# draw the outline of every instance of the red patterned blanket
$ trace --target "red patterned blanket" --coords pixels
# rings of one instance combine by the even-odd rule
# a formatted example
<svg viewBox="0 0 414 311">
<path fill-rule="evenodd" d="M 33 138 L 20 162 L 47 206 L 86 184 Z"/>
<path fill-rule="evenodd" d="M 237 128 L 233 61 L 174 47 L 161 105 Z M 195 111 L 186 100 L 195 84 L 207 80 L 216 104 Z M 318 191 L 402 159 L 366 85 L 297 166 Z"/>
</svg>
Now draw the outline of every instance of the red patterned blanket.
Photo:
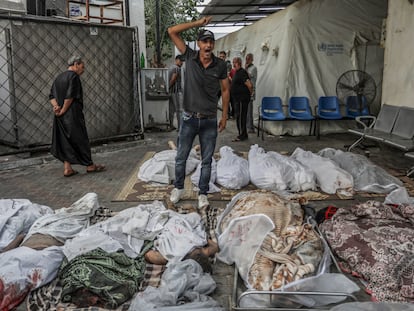
<svg viewBox="0 0 414 311">
<path fill-rule="evenodd" d="M 373 299 L 379 301 L 414 302 L 414 206 L 410 205 L 393 206 L 374 201 L 370 201 L 353 206 L 349 209 L 339 209 L 332 219 L 321 224 L 321 230 L 325 235 L 332 249 L 342 262 L 343 269 L 360 276 L 368 282 L 366 290 L 372 295 Z"/>
</svg>

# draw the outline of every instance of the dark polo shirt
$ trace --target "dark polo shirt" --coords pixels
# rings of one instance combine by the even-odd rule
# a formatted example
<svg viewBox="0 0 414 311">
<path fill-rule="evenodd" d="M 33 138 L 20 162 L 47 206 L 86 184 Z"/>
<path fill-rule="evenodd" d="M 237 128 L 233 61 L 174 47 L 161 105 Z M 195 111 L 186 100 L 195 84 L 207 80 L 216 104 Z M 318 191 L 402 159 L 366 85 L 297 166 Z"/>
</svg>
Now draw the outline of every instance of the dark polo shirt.
<svg viewBox="0 0 414 311">
<path fill-rule="evenodd" d="M 211 116 L 217 113 L 218 94 L 221 89 L 220 80 L 227 78 L 227 65 L 223 60 L 213 55 L 213 62 L 206 68 L 204 68 L 199 59 L 198 51 L 195 51 L 187 46 L 184 54 L 185 60 L 184 104 L 183 102 L 184 111 L 189 112 L 202 113 L 200 114 Z"/>
</svg>

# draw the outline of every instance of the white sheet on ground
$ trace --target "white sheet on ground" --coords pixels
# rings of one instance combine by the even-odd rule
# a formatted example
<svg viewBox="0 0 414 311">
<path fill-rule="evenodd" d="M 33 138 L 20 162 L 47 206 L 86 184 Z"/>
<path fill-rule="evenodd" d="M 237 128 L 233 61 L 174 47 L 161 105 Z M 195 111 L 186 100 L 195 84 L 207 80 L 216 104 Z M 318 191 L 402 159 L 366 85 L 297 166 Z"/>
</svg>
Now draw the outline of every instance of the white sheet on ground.
<svg viewBox="0 0 414 311">
<path fill-rule="evenodd" d="M 282 175 L 283 174 L 281 165 L 273 155 L 269 152 L 266 153 L 263 148 L 258 147 L 258 145 L 251 145 L 248 156 L 249 164 L 250 181 L 257 187 L 261 189 L 274 190 L 283 190 L 287 189 L 287 186 Z"/>
<path fill-rule="evenodd" d="M 311 170 L 315 173 L 316 179 L 318 185 L 324 193 L 335 194 L 339 190 L 352 191 L 354 184 L 352 175 L 346 171 L 342 169 L 333 161 L 327 158 L 318 155 L 310 151 L 306 151 L 298 147 L 292 154 L 291 157 L 297 160 L 303 165 Z"/>
<path fill-rule="evenodd" d="M 175 160 L 177 152 L 176 150 L 165 150 L 155 154 L 152 158 L 144 162 L 139 169 L 138 175 L 137 177 L 141 180 L 147 182 L 153 182 L 157 183 L 168 184 L 175 180 Z M 196 151 L 192 149 L 187 160 L 186 165 L 186 176 L 195 170 L 200 161 Z"/>
<path fill-rule="evenodd" d="M 26 234 L 37 219 L 45 215 L 55 213 L 50 207 L 33 203 L 26 199 L 0 199 L 0 251 L 16 238 L 20 233 Z"/>
<path fill-rule="evenodd" d="M 343 152 L 343 151 L 331 148 L 324 148 L 318 152 L 318 155 L 331 159 L 341 168 L 350 173 L 353 177 L 355 190 L 376 193 L 389 193 L 402 185 L 401 181 L 384 170 L 384 169 L 373 163 L 365 156 L 349 152 Z"/>
<path fill-rule="evenodd" d="M 163 204 L 159 200 L 149 204 L 143 204 L 123 210 L 114 216 L 91 226 L 79 233 L 74 239 L 67 241 L 64 247 L 64 252 L 67 258 L 73 258 L 96 248 L 99 247 L 107 252 L 111 252 L 123 249 L 126 255 L 134 259 L 140 252 L 145 240 L 153 240 L 159 233 L 162 229 L 169 216 L 168 212 Z"/>
<path fill-rule="evenodd" d="M 188 252 L 197 247 L 201 247 L 207 244 L 207 236 L 201 221 L 201 217 L 198 213 L 180 214 L 173 211 L 169 210 L 170 217 L 168 221 L 165 225 L 162 231 L 158 236 L 154 244 L 158 251 L 170 262 L 174 262 L 182 260 L 186 256 Z"/>
<path fill-rule="evenodd" d="M 23 242 L 27 240 L 32 235 L 36 233 L 44 234 L 52 236 L 62 243 L 64 243 L 67 239 L 72 238 L 85 228 L 89 226 L 90 217 L 94 215 L 99 206 L 97 195 L 96 193 L 87 193 L 87 194 L 72 204 L 70 207 L 66 208 L 57 209 L 54 214 L 49 214 L 37 219 L 30 229 Z"/>
<path fill-rule="evenodd" d="M 245 186 L 249 184 L 250 180 L 249 165 L 247 160 L 235 154 L 233 149 L 228 146 L 222 146 L 219 151 L 220 155 L 220 158 L 217 162 L 217 183 L 225 188 L 230 189 L 240 189 Z"/>
<path fill-rule="evenodd" d="M 218 238 L 218 245 L 220 250 L 216 257 L 225 263 L 230 264 L 235 263 L 241 276 L 244 280 L 248 280 L 248 272 L 253 262 L 255 256 L 266 235 L 276 227 L 273 222 L 267 215 L 261 214 L 257 214 L 235 218 L 231 220 L 227 227 L 222 232 L 221 228 L 223 219 L 229 214 L 238 200 L 247 194 L 247 192 L 242 192 L 235 195 L 227 205 L 226 208 L 220 216 L 216 228 L 216 235 Z"/>
<path fill-rule="evenodd" d="M 5 287 L 1 288 L 0 303 L 0 310 L 9 310 L 7 307 L 14 301 L 18 301 L 21 297 L 25 295 L 30 291 L 40 287 L 52 281 L 56 276 L 64 256 L 61 247 L 54 246 L 46 248 L 42 250 L 36 250 L 22 246 L 0 254 L 0 285 Z"/>
<path fill-rule="evenodd" d="M 385 204 L 398 204 L 396 205 L 405 204 L 410 204 L 414 205 L 414 197 L 410 197 L 406 188 L 404 187 L 399 187 L 387 195 L 384 201 Z"/>
<path fill-rule="evenodd" d="M 256 144 L 250 147 L 249 156 L 249 169 L 251 182 L 259 188 L 275 191 L 284 190 L 296 192 L 316 189 L 316 180 L 313 171 L 292 158 L 285 156 L 273 151 L 269 151 L 267 152 Z"/>
<path fill-rule="evenodd" d="M 244 280 L 248 280 L 248 273 L 257 252 L 267 234 L 275 228 L 275 227 L 271 219 L 267 216 L 263 214 L 256 214 L 232 219 L 228 226 L 218 238 L 218 244 L 221 251 L 217 254 L 217 258 L 225 263 L 230 265 L 235 263 L 238 269 L 240 275 Z"/>
<path fill-rule="evenodd" d="M 196 247 L 206 246 L 207 242 L 205 231 L 202 226 L 200 217 L 198 213 L 183 214 L 179 214 L 171 210 L 167 210 L 163 204 L 157 200 L 152 203 L 143 204 L 123 210 L 116 215 L 89 227 L 81 232 L 73 239 L 64 245 L 64 253 L 69 258 L 73 258 L 86 252 L 99 247 L 108 252 L 113 252 L 122 248 L 127 256 L 134 258 L 140 253 L 145 240 L 156 240 L 154 243 L 157 250 L 167 259 L 171 261 L 180 260 L 191 250 Z"/>
<path fill-rule="evenodd" d="M 174 264 L 169 264 L 161 278 L 161 283 L 158 288 L 148 287 L 142 292 L 137 293 L 131 303 L 129 310 L 133 311 L 162 310 L 164 311 L 173 310 L 223 311 L 224 309 L 212 298 L 206 295 L 210 294 L 216 289 L 216 284 L 211 275 L 203 272 L 201 266 L 193 260 L 189 259 L 188 260 L 177 262 Z"/>
</svg>

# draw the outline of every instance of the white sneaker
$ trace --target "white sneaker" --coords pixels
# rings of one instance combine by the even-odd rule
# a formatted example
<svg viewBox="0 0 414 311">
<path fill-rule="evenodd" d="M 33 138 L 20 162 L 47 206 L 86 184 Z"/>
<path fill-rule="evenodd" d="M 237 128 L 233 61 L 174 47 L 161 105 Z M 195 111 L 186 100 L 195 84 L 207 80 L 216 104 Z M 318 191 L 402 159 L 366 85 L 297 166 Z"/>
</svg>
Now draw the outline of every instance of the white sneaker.
<svg viewBox="0 0 414 311">
<path fill-rule="evenodd" d="M 180 189 L 174 188 L 171 192 L 170 197 L 170 201 L 175 204 L 178 203 L 184 194 L 184 189 Z"/>
<path fill-rule="evenodd" d="M 202 194 L 198 196 L 198 208 L 201 209 L 205 207 L 209 206 L 209 202 L 207 196 L 208 195 L 204 195 Z"/>
</svg>

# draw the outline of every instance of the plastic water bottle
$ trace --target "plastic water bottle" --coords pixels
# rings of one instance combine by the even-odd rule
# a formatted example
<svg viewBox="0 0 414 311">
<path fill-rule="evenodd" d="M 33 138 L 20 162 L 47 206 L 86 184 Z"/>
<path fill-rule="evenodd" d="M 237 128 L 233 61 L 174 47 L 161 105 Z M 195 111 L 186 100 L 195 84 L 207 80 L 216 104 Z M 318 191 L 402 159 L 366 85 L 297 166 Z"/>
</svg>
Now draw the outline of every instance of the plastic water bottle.
<svg viewBox="0 0 414 311">
<path fill-rule="evenodd" d="M 141 53 L 140 62 L 140 66 L 141 68 L 145 68 L 145 58 L 143 52 Z"/>
</svg>

